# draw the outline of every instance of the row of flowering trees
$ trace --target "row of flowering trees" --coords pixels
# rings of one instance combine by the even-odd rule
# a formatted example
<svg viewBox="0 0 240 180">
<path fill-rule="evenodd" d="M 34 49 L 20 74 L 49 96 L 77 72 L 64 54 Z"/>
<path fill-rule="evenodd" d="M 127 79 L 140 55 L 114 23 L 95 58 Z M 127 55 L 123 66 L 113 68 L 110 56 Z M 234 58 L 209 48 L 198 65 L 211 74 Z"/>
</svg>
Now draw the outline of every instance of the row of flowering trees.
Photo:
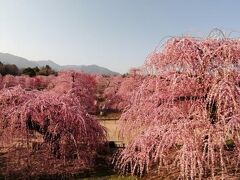
<svg viewBox="0 0 240 180">
<path fill-rule="evenodd" d="M 115 159 L 116 168 L 123 173 L 129 173 L 142 175 L 154 169 L 158 169 L 160 173 L 162 169 L 172 170 L 176 169 L 180 172 L 177 177 L 185 179 L 205 178 L 209 176 L 213 178 L 220 173 L 223 179 L 225 174 L 230 173 L 238 172 L 240 157 L 240 104 L 239 73 L 240 51 L 240 41 L 237 39 L 227 39 L 229 38 L 216 39 L 212 38 L 200 39 L 189 37 L 181 37 L 179 38 L 171 38 L 165 43 L 164 47 L 151 53 L 147 59 L 142 69 L 141 73 L 145 76 L 143 81 L 139 87 L 134 90 L 129 108 L 123 113 L 120 119 L 121 123 L 120 127 L 122 136 L 128 144 L 126 148 L 118 154 Z"/>
<path fill-rule="evenodd" d="M 90 76 L 86 74 L 78 72 L 79 73 L 68 71 L 62 71 L 56 76 L 52 75 L 48 76 L 40 76 L 30 77 L 26 75 L 19 76 L 7 75 L 0 77 L 0 89 L 14 87 L 19 85 L 21 88 L 31 90 L 35 89 L 40 90 L 52 90 L 58 93 L 65 93 L 74 87 L 77 96 L 82 98 L 83 104 L 88 104 L 87 109 L 93 114 L 100 110 L 118 111 L 119 112 L 124 110 L 130 103 L 131 95 L 133 91 L 140 85 L 143 79 L 142 75 L 131 72 L 127 75 L 123 76 L 121 75 L 108 77 L 99 75 L 94 76 Z M 100 103 L 96 104 L 97 98 Z M 84 89 L 80 88 L 84 85 Z"/>
<path fill-rule="evenodd" d="M 13 87 L 19 85 L 23 88 L 26 89 L 40 89 L 38 90 L 46 89 L 51 82 L 55 79 L 55 76 L 52 75 L 48 76 L 40 76 L 30 77 L 25 75 L 17 76 L 10 75 L 6 75 L 1 77 L 0 78 L 0 89 L 5 88 Z"/>
</svg>

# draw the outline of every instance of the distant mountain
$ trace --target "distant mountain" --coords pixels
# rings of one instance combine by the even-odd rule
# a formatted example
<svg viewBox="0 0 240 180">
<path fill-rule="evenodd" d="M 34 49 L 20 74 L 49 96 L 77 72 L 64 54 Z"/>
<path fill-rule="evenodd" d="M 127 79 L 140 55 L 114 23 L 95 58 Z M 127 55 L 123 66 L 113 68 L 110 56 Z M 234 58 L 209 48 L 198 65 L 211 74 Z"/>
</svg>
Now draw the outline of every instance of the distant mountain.
<svg viewBox="0 0 240 180">
<path fill-rule="evenodd" d="M 24 58 L 13 55 L 6 53 L 0 53 L 0 61 L 3 63 L 10 64 L 14 64 L 18 66 L 19 68 L 32 67 L 39 66 L 36 62 L 30 61 Z"/>
<path fill-rule="evenodd" d="M 41 67 L 48 65 L 53 69 L 58 71 L 62 69 L 62 67 L 54 62 L 50 60 L 43 60 L 41 61 L 36 61 L 37 64 Z"/>
<path fill-rule="evenodd" d="M 5 53 L 0 53 L 0 60 L 2 63 L 9 64 L 14 64 L 18 66 L 19 68 L 34 67 L 39 66 L 37 67 L 42 67 L 48 65 L 53 69 L 58 71 L 61 70 L 78 70 L 91 74 L 98 74 L 113 75 L 117 75 L 120 73 L 115 72 L 103 67 L 95 65 L 67 65 L 61 66 L 50 60 L 33 61 L 20 57 L 11 54 Z"/>
<path fill-rule="evenodd" d="M 115 75 L 120 74 L 115 72 L 109 70 L 109 69 L 95 65 L 78 65 L 80 66 L 74 65 L 65 65 L 67 66 L 63 66 L 60 68 L 67 70 L 78 70 L 83 71 L 90 74 L 104 74 Z"/>
</svg>

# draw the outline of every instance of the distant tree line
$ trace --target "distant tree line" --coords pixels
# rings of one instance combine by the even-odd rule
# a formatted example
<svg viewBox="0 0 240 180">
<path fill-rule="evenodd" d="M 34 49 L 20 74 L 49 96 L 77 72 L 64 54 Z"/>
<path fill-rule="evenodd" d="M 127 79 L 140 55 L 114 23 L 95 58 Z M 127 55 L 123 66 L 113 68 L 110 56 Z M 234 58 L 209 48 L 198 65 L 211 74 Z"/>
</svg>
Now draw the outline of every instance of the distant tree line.
<svg viewBox="0 0 240 180">
<path fill-rule="evenodd" d="M 41 75 L 45 76 L 52 75 L 57 75 L 57 72 L 55 71 L 48 65 L 45 66 L 40 68 L 38 67 L 31 68 L 31 67 L 24 68 L 20 69 L 14 64 L 3 64 L 1 61 L 0 63 L 0 73 L 2 76 L 9 75 L 15 75 L 13 76 L 22 75 L 27 75 L 31 77 L 33 77 L 37 75 Z"/>
<path fill-rule="evenodd" d="M 18 75 L 19 74 L 19 70 L 17 66 L 16 65 L 8 64 L 3 64 L 1 61 L 0 64 L 0 71 L 1 75 L 4 75 L 2 76 L 9 74 L 14 75 Z"/>
</svg>

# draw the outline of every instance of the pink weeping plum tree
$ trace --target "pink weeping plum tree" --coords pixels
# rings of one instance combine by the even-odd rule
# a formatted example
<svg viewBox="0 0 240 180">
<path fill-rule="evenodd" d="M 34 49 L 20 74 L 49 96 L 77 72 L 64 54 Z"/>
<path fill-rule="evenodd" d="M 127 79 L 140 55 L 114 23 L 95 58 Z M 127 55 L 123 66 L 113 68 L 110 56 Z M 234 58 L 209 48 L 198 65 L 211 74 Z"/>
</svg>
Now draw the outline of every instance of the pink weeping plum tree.
<svg viewBox="0 0 240 180">
<path fill-rule="evenodd" d="M 106 77 L 102 77 L 102 78 L 99 82 L 99 83 L 103 83 L 101 81 L 105 82 L 104 83 L 103 91 L 101 97 L 102 99 L 103 97 L 103 102 L 101 103 L 100 108 L 104 111 L 118 111 L 117 105 L 121 102 L 121 97 L 117 94 L 119 87 L 120 87 L 123 80 L 123 77 L 119 75 L 118 76 Z"/>
<path fill-rule="evenodd" d="M 164 46 L 150 54 L 146 61 L 141 72 L 145 77 L 143 83 L 134 92 L 130 109 L 123 113 L 120 119 L 121 123 L 121 134 L 127 143 L 127 147 L 116 155 L 115 161 L 115 167 L 122 173 L 128 173 L 142 175 L 154 170 L 175 170 L 179 171 L 178 177 L 182 179 L 193 179 L 197 178 L 202 179 L 210 176 L 213 178 L 220 174 L 223 179 L 225 174 L 234 173 L 239 172 L 240 154 L 240 93 L 239 80 L 240 42 L 238 39 L 222 38 L 212 38 L 199 39 L 191 37 L 170 38 Z"/>
<path fill-rule="evenodd" d="M 28 139 L 32 131 L 42 137 L 42 143 L 48 146 L 49 152 L 52 155 L 57 158 L 64 158 L 72 157 L 76 158 L 84 165 L 91 163 L 98 148 L 105 142 L 106 136 L 106 131 L 93 116 L 88 113 L 89 101 L 84 102 L 84 98 L 89 98 L 94 99 L 89 94 L 85 94 L 81 91 L 79 92 L 76 90 L 81 90 L 86 91 L 87 88 L 93 89 L 95 88 L 91 78 L 81 73 L 81 75 L 77 75 L 77 79 L 66 93 L 60 93 L 53 90 L 53 89 L 41 91 L 35 90 L 30 91 L 24 89 L 20 86 L 16 86 L 12 88 L 3 88 L 0 92 L 0 119 L 1 117 L 0 126 L 1 124 L 0 140 L 2 143 L 9 144 L 13 142 L 16 138 Z"/>
<path fill-rule="evenodd" d="M 94 76 L 85 73 L 73 71 L 63 71 L 59 73 L 59 75 L 54 79 L 53 79 L 49 88 L 53 91 L 57 93 L 64 94 L 68 93 L 72 94 L 76 97 L 77 97 L 80 102 L 89 113 L 93 114 L 96 110 L 96 102 L 95 104 L 96 98 L 96 81 Z"/>
<path fill-rule="evenodd" d="M 134 73 L 138 70 L 135 68 L 128 75 L 120 76 L 106 77 L 102 77 L 98 79 L 98 84 L 102 84 L 104 91 L 103 89 L 102 96 L 100 97 L 104 98 L 104 102 L 100 105 L 103 107 L 108 110 L 113 111 L 121 112 L 125 110 L 130 105 L 131 101 L 130 101 L 132 93 L 142 82 L 142 76 L 139 76 L 141 75 Z"/>
</svg>

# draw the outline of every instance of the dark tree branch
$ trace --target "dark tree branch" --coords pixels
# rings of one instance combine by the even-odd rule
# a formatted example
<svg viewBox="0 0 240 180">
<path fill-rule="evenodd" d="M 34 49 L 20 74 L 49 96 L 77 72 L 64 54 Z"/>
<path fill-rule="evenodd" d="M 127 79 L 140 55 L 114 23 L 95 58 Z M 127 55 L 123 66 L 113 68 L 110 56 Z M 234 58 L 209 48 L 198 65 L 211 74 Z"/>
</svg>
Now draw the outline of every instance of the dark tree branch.
<svg viewBox="0 0 240 180">
<path fill-rule="evenodd" d="M 47 118 L 46 118 L 42 127 L 39 123 L 32 120 L 31 116 L 29 116 L 27 121 L 26 122 L 27 129 L 36 131 L 37 132 L 43 135 L 43 138 L 45 142 L 50 144 L 51 146 L 51 152 L 58 158 L 60 158 L 60 135 L 59 133 L 55 134 L 51 132 L 48 131 L 48 127 L 50 123 L 50 120 Z"/>
</svg>

